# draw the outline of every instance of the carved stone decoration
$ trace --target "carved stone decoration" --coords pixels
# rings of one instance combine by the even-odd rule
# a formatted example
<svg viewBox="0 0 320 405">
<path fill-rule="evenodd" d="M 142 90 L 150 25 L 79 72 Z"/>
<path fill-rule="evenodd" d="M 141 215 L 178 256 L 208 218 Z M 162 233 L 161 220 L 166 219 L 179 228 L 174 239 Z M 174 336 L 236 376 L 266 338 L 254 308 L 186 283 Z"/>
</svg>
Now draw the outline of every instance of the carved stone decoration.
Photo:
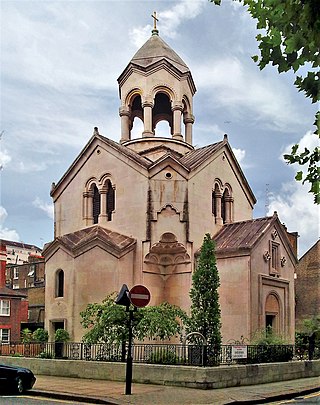
<svg viewBox="0 0 320 405">
<path fill-rule="evenodd" d="M 263 257 L 266 263 L 267 262 L 271 259 L 270 253 L 267 251 L 265 251 L 263 255 Z"/>
<path fill-rule="evenodd" d="M 185 246 L 181 243 L 178 242 L 174 234 L 170 233 L 164 233 L 159 241 L 152 246 L 148 254 L 145 256 L 144 263 L 148 264 L 149 269 L 144 270 L 147 272 L 158 274 L 166 278 L 173 274 L 191 272 L 190 266 L 186 266 L 191 263 L 190 257 L 186 250 Z"/>
<path fill-rule="evenodd" d="M 282 267 L 284 267 L 286 263 L 286 261 L 287 261 L 285 257 L 283 256 L 280 261 Z"/>
<path fill-rule="evenodd" d="M 277 238 L 278 234 L 277 230 L 275 229 L 272 233 L 271 235 L 273 240 L 275 240 Z"/>
</svg>

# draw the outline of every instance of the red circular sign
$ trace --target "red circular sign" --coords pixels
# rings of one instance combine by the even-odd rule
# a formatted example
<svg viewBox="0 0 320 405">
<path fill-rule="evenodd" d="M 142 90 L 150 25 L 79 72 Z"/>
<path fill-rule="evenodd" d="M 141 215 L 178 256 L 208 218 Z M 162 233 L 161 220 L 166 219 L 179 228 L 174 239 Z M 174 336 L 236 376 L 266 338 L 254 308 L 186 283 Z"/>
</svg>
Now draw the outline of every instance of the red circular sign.
<svg viewBox="0 0 320 405">
<path fill-rule="evenodd" d="M 135 285 L 129 292 L 129 298 L 132 304 L 137 307 L 145 307 L 150 301 L 151 296 L 149 291 L 145 286 L 141 285 Z"/>
</svg>

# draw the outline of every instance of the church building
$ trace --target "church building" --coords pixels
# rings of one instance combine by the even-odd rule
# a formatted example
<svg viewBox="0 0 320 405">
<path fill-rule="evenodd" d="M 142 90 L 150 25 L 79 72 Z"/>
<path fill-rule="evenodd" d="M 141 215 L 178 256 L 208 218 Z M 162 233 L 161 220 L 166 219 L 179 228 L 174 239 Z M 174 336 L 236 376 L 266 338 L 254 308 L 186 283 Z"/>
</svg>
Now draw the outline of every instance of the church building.
<svg viewBox="0 0 320 405">
<path fill-rule="evenodd" d="M 93 136 L 57 184 L 53 184 L 51 194 L 54 204 L 54 240 L 45 246 L 43 253 L 46 262 L 45 325 L 52 339 L 55 330 L 62 327 L 68 331 L 73 341 L 80 341 L 84 333 L 80 323 L 80 313 L 88 303 L 101 302 L 110 292 L 118 292 L 124 283 L 130 288 L 138 284 L 144 284 L 151 292 L 151 306 L 166 301 L 189 311 L 190 305 L 189 293 L 198 252 L 206 233 L 210 233 L 216 242 L 217 265 L 221 280 L 220 295 L 223 343 L 242 336 L 250 339 L 255 332 L 269 325 L 290 340 L 294 340 L 294 273 L 296 258 L 294 235 L 288 234 L 275 213 L 272 217 L 252 219 L 253 209 L 256 199 L 233 152 L 226 135 L 218 142 L 199 148 L 193 147 L 193 132 L 195 119 L 193 113 L 193 99 L 196 89 L 190 69 L 171 47 L 162 40 L 155 25 L 151 36 L 133 57 L 119 77 L 121 136 L 118 143 L 94 130 Z M 169 124 L 170 132 L 164 137 L 156 136 L 156 126 L 163 120 Z M 142 120 L 143 132 L 134 140 L 131 133 L 135 120 Z"/>
</svg>

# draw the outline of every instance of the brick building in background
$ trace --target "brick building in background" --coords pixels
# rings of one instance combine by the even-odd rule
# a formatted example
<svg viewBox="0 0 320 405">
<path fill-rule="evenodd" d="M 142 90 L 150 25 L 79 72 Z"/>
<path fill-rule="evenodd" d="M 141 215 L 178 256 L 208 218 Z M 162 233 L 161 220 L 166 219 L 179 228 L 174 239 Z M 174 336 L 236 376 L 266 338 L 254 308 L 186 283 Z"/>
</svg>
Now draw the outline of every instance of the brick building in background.
<svg viewBox="0 0 320 405">
<path fill-rule="evenodd" d="M 6 287 L 6 246 L 0 243 L 0 343 L 8 343 L 11 341 L 20 341 L 21 325 L 22 322 L 26 322 L 28 318 L 28 306 L 27 295 L 20 291 L 16 291 Z"/>
<path fill-rule="evenodd" d="M 310 319 L 316 316 L 320 316 L 320 241 L 318 240 L 300 259 L 296 269 L 296 278 L 295 282 L 296 296 L 296 327 L 298 330 L 304 319 Z"/>
<path fill-rule="evenodd" d="M 19 265 L 15 264 L 7 264 L 6 269 L 6 286 L 19 292 L 26 295 L 28 298 L 28 319 L 22 323 L 21 327 L 22 329 L 27 328 L 33 331 L 40 327 L 44 327 L 45 294 L 45 267 L 44 258 L 40 255 L 41 251 L 36 253 L 29 253 L 28 258 L 28 262 Z"/>
</svg>

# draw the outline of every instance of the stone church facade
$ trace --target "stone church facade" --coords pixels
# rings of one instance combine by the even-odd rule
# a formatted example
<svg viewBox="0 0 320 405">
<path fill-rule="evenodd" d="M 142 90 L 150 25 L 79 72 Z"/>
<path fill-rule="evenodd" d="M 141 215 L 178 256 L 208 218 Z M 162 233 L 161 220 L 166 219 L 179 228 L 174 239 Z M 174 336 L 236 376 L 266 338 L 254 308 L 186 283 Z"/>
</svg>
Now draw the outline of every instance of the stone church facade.
<svg viewBox="0 0 320 405">
<path fill-rule="evenodd" d="M 217 242 L 217 263 L 221 280 L 220 295 L 223 341 L 245 337 L 250 338 L 255 331 L 269 325 L 292 340 L 294 336 L 294 270 L 296 263 L 296 255 L 288 234 L 276 215 L 259 219 L 252 219 L 255 197 L 233 153 L 226 135 L 220 142 L 196 149 L 192 143 L 193 123 L 193 97 L 196 91 L 191 72 L 186 64 L 161 38 L 155 27 L 150 38 L 137 52 L 119 77 L 121 134 L 119 143 L 100 134 L 97 127 L 88 143 L 57 184 L 53 184 L 51 194 L 54 202 L 55 222 L 55 238 L 43 251 L 46 263 L 46 313 L 45 326 L 52 338 L 55 329 L 62 327 L 68 330 L 73 341 L 80 341 L 84 333 L 80 324 L 80 313 L 88 303 L 100 302 L 111 292 L 120 290 L 122 284 L 147 286 L 151 293 L 151 306 L 167 301 L 188 311 L 190 306 L 189 292 L 197 253 L 201 246 L 205 233 L 210 233 Z M 162 120 L 169 122 L 170 132 L 166 137 L 155 136 L 155 127 Z M 135 119 L 143 121 L 143 132 L 139 138 L 133 140 L 131 133 Z"/>
</svg>

